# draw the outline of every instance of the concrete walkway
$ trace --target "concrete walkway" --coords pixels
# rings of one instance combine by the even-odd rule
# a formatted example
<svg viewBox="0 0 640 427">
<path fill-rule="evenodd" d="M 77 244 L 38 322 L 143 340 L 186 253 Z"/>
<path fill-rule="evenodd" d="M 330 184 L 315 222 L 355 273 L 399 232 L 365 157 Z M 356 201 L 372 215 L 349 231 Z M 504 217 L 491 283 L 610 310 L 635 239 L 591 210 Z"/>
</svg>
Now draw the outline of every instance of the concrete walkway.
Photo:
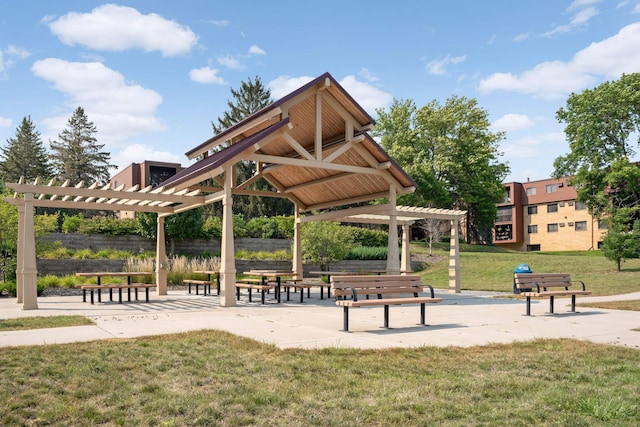
<svg viewBox="0 0 640 427">
<path fill-rule="evenodd" d="M 236 307 L 220 307 L 218 297 L 189 295 L 186 291 L 170 291 L 168 296 L 159 296 L 152 292 L 150 303 L 136 302 L 120 304 L 113 302 L 91 304 L 82 302 L 81 296 L 43 297 L 38 299 L 38 309 L 25 311 L 15 298 L 0 298 L 0 319 L 36 316 L 81 315 L 94 319 L 97 325 L 20 331 L 0 332 L 0 347 L 64 343 L 108 339 L 129 338 L 206 329 L 217 329 L 285 348 L 316 348 L 331 347 L 376 348 L 429 346 L 470 346 L 548 338 L 570 338 L 640 349 L 640 332 L 631 330 L 640 327 L 640 312 L 577 307 L 580 313 L 569 313 L 570 299 L 556 299 L 554 315 L 546 314 L 550 305 L 547 299 L 533 302 L 530 317 L 525 316 L 525 300 L 494 297 L 500 293 L 466 291 L 453 295 L 444 290 L 436 290 L 436 296 L 443 297 L 443 303 L 426 305 L 428 326 L 419 326 L 419 306 L 390 306 L 390 329 L 383 329 L 383 307 L 357 308 L 350 311 L 350 332 L 342 332 L 342 309 L 331 300 L 321 300 L 314 294 L 301 305 L 297 300 L 297 295 L 292 295 L 294 301 L 277 304 L 269 299 L 265 305 L 240 301 Z M 577 303 L 615 299 L 640 299 L 640 292 L 620 296 L 579 298 Z"/>
</svg>

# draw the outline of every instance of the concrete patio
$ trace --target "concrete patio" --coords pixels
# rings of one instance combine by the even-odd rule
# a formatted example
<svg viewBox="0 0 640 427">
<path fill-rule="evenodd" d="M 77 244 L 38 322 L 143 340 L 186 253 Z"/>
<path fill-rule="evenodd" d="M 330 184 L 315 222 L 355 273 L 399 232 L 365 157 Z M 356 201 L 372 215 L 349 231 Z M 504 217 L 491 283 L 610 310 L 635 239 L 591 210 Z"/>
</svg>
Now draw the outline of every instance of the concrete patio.
<svg viewBox="0 0 640 427">
<path fill-rule="evenodd" d="M 136 302 L 120 304 L 113 302 L 95 304 L 83 303 L 81 296 L 39 297 L 37 311 L 23 310 L 14 298 L 0 298 L 0 315 L 2 319 L 36 316 L 83 315 L 94 320 L 97 325 L 49 329 L 0 332 L 0 346 L 44 345 L 97 340 L 122 339 L 207 329 L 218 329 L 283 348 L 304 348 L 345 347 L 362 349 L 428 346 L 470 346 L 549 338 L 569 338 L 640 349 L 640 332 L 631 330 L 640 327 L 640 316 L 637 312 L 578 307 L 579 313 L 568 313 L 570 299 L 558 299 L 555 304 L 556 314 L 548 315 L 549 300 L 532 302 L 532 317 L 526 317 L 524 300 L 509 298 L 495 298 L 499 293 L 464 291 L 456 295 L 438 288 L 435 295 L 443 298 L 443 303 L 426 305 L 428 327 L 419 326 L 419 306 L 390 306 L 390 329 L 382 329 L 383 307 L 354 309 L 350 314 L 350 332 L 342 332 L 342 309 L 331 300 L 320 300 L 317 293 L 301 305 L 292 294 L 292 301 L 277 304 L 270 300 L 264 305 L 246 302 L 246 294 L 236 307 L 221 307 L 218 297 L 189 294 L 185 291 L 169 291 L 168 295 L 158 295 L 152 291 L 150 303 Z M 640 299 L 640 292 L 619 296 L 578 298 L 578 303 L 602 300 L 625 299 Z"/>
</svg>

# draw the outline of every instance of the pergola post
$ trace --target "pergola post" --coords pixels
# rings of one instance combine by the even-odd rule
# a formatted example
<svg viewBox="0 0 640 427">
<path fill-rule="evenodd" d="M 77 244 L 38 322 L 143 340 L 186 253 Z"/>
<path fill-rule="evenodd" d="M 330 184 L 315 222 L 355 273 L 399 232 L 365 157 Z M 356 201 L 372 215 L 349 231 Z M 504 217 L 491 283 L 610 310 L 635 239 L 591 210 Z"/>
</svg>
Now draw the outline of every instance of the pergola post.
<svg viewBox="0 0 640 427">
<path fill-rule="evenodd" d="M 410 245 L 409 247 L 410 239 L 410 234 L 411 224 L 402 224 L 402 243 L 401 266 L 401 272 L 407 274 L 412 272 L 410 257 Z"/>
<path fill-rule="evenodd" d="M 16 292 L 18 305 L 23 303 L 24 282 L 22 272 L 22 263 L 23 257 L 25 217 L 24 214 L 26 210 L 23 203 L 17 205 L 18 217 L 18 229 L 16 263 L 16 279 L 17 285 Z"/>
<path fill-rule="evenodd" d="M 164 217 L 159 215 L 157 219 L 156 248 L 156 263 L 155 267 L 157 291 L 158 295 L 167 295 L 167 268 L 164 225 Z"/>
<path fill-rule="evenodd" d="M 23 310 L 30 310 L 38 308 L 37 299 L 37 273 L 35 249 L 34 224 L 33 199 L 33 193 L 24 193 L 24 226 L 22 231 L 23 235 L 22 259 L 20 268 L 22 276 L 23 296 Z"/>
<path fill-rule="evenodd" d="M 304 274 L 302 261 L 301 240 L 300 228 L 301 228 L 299 211 L 296 204 L 294 211 L 294 227 L 293 250 L 293 263 L 292 268 L 295 278 L 302 279 Z"/>
<path fill-rule="evenodd" d="M 460 280 L 460 272 L 459 249 L 459 233 L 458 228 L 459 224 L 459 220 L 451 220 L 451 227 L 450 249 L 449 262 L 449 293 L 461 293 Z"/>
<path fill-rule="evenodd" d="M 220 302 L 221 306 L 236 306 L 235 291 L 235 276 L 236 272 L 235 265 L 234 239 L 233 228 L 232 192 L 233 180 L 232 167 L 231 165 L 224 168 L 224 196 L 222 200 L 223 208 L 221 259 L 220 273 L 221 289 Z"/>
<path fill-rule="evenodd" d="M 400 270 L 400 266 L 398 248 L 398 230 L 396 202 L 396 188 L 392 185 L 389 192 L 390 198 L 389 226 L 388 235 L 388 245 L 387 266 L 386 270 L 388 274 L 399 274 Z"/>
</svg>

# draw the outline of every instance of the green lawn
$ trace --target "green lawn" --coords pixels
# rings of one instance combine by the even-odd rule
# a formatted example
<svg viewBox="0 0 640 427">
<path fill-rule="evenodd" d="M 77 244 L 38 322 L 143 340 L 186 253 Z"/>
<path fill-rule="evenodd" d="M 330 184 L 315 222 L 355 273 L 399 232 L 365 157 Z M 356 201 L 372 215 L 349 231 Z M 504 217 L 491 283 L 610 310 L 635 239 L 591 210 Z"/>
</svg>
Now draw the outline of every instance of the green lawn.
<svg viewBox="0 0 640 427">
<path fill-rule="evenodd" d="M 434 348 L 375 350 L 284 350 L 218 331 L 201 331 L 185 334 L 73 344 L 0 349 L 0 426 L 42 425 L 81 426 L 90 425 L 165 426 L 218 425 L 299 426 L 548 425 L 635 426 L 640 416 L 640 350 L 569 340 L 541 340 L 523 343 L 465 348 Z"/>
<path fill-rule="evenodd" d="M 640 291 L 640 259 L 629 260 L 623 264 L 622 271 L 618 272 L 614 263 L 606 259 L 599 251 L 565 252 L 548 253 L 542 252 L 519 252 L 502 250 L 498 248 L 461 245 L 460 261 L 461 269 L 461 286 L 463 290 L 483 290 L 513 292 L 513 270 L 521 263 L 528 264 L 534 272 L 542 273 L 559 272 L 571 272 L 572 278 L 584 281 L 587 287 L 595 295 L 612 295 Z M 420 272 L 424 283 L 428 283 L 437 288 L 448 288 L 448 245 L 439 245 L 433 252 L 438 261 L 429 265 L 425 271 Z M 422 243 L 412 244 L 412 252 L 427 254 L 429 249 Z"/>
</svg>

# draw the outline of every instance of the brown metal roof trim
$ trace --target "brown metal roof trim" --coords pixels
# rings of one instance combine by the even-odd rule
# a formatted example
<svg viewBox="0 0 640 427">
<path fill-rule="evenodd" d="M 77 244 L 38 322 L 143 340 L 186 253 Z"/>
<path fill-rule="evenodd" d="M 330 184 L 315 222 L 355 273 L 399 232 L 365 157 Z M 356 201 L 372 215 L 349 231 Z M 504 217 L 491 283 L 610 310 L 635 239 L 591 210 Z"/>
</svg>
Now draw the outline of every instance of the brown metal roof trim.
<svg viewBox="0 0 640 427">
<path fill-rule="evenodd" d="M 289 118 L 285 118 L 276 124 L 243 140 L 205 158 L 182 170 L 164 182 L 163 183 L 164 186 L 177 186 L 191 178 L 206 169 L 212 169 L 220 166 L 229 161 L 255 143 L 289 124 Z"/>
</svg>

